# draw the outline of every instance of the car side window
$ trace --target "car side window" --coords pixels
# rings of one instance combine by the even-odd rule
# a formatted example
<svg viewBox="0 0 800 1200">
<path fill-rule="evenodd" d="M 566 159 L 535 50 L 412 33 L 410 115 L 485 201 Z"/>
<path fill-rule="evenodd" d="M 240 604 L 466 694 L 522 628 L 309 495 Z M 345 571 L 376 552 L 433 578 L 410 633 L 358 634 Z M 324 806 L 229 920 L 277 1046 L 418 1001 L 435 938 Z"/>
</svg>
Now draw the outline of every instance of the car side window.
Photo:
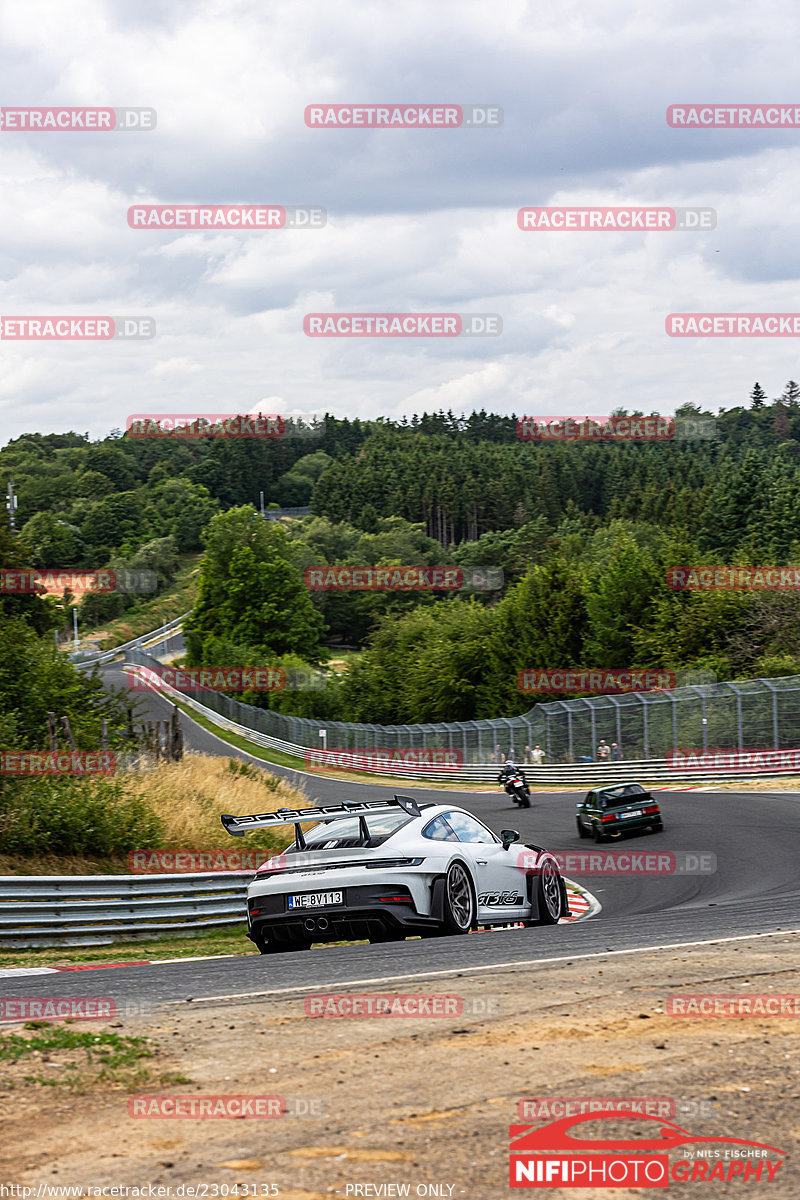
<svg viewBox="0 0 800 1200">
<path fill-rule="evenodd" d="M 585 798 L 584 804 L 584 808 L 592 807 L 594 796 L 593 791 L 589 791 Z"/>
<path fill-rule="evenodd" d="M 444 816 L 439 816 L 426 826 L 422 832 L 424 837 L 434 840 L 457 841 L 458 836 L 448 823 Z"/>
<path fill-rule="evenodd" d="M 469 814 L 456 811 L 446 813 L 447 821 L 457 835 L 459 841 L 474 843 L 493 843 L 498 841 L 495 835 L 480 822 Z"/>
</svg>

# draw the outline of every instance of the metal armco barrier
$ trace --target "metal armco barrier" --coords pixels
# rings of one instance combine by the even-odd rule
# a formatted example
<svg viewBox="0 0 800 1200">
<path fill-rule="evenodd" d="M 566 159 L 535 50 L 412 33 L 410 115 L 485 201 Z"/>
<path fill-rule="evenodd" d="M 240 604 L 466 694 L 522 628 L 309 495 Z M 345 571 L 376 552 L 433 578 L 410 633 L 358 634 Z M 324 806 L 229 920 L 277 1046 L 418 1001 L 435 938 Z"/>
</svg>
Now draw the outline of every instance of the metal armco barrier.
<svg viewBox="0 0 800 1200">
<path fill-rule="evenodd" d="M 163 635 L 179 628 L 190 613 L 187 612 L 158 628 L 107 651 L 92 655 L 89 651 L 87 657 L 81 657 L 82 651 L 69 656 L 77 668 L 90 667 L 104 664 L 113 660 L 117 655 L 135 647 L 142 647 Z"/>
<path fill-rule="evenodd" d="M 609 763 L 580 763 L 536 766 L 525 764 L 524 769 L 532 792 L 543 786 L 590 787 L 633 781 L 667 785 L 672 782 L 699 783 L 753 778 L 754 770 L 735 769 L 716 771 L 681 770 L 671 766 L 665 758 L 633 760 Z M 399 763 L 385 766 L 376 762 L 375 752 L 359 753 L 353 750 L 348 759 L 352 765 L 344 769 L 363 771 L 372 775 L 433 782 L 496 783 L 499 765 L 492 763 L 466 763 L 456 766 Z M 297 769 L 325 775 L 324 767 L 306 765 L 307 747 L 265 734 L 235 722 L 161 681 L 155 691 L 190 708 L 214 725 L 266 749 L 273 749 L 300 759 Z M 774 777 L 799 772 L 776 769 L 757 772 L 761 777 Z M 312 751 L 313 758 L 318 758 L 320 751 Z M 138 668 L 134 665 L 127 668 L 138 673 Z"/>
<path fill-rule="evenodd" d="M 30 947 L 54 945 L 90 945 L 169 934 L 178 935 L 246 922 L 246 887 L 254 871 L 197 874 L 65 876 L 0 876 L 0 947 Z"/>
</svg>

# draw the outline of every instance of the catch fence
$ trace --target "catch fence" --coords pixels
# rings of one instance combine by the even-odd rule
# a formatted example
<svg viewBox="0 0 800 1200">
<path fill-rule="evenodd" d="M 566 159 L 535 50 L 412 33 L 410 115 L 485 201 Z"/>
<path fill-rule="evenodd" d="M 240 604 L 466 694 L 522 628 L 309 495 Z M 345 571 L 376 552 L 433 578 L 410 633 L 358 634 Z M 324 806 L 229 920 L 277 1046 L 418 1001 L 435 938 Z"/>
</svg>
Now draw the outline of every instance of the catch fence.
<svg viewBox="0 0 800 1200">
<path fill-rule="evenodd" d="M 610 748 L 615 742 L 626 761 L 663 760 L 678 749 L 793 749 L 800 746 L 800 675 L 780 678 L 698 684 L 666 691 L 565 699 L 535 706 L 524 714 L 512 717 L 447 723 L 383 725 L 332 721 L 292 716 L 242 702 L 217 691 L 192 692 L 192 698 L 229 721 L 267 737 L 307 749 L 367 752 L 378 750 L 450 751 L 463 764 L 492 763 L 508 755 L 522 761 L 538 744 L 550 764 L 588 763 L 597 761 L 597 747 L 602 739 Z M 129 662 L 157 671 L 159 660 L 134 648 L 125 654 Z"/>
</svg>

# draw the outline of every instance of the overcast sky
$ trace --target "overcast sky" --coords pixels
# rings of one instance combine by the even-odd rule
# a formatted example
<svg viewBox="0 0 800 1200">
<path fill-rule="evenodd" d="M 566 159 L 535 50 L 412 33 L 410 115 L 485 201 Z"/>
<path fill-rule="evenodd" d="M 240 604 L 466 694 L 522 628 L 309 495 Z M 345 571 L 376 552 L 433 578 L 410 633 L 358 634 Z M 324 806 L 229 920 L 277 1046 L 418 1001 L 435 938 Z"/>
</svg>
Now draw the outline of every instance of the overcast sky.
<svg viewBox="0 0 800 1200">
<path fill-rule="evenodd" d="M 3 106 L 150 106 L 158 111 L 155 132 L 0 132 L 0 314 L 149 315 L 159 331 L 153 341 L 86 344 L 0 341 L 0 443 L 25 432 L 80 431 L 102 436 L 136 412 L 269 411 L 367 417 L 444 409 L 542 415 L 605 414 L 618 404 L 667 414 L 688 400 L 713 410 L 745 401 L 755 379 L 774 397 L 800 370 L 797 339 L 670 339 L 663 326 L 669 311 L 800 312 L 800 240 L 796 234 L 800 130 L 672 129 L 666 123 L 666 106 L 683 102 L 800 103 L 795 50 L 800 12 L 790 0 L 643 3 L 445 0 L 344 0 L 265 5 L 262 0 L 8 0 L 0 14 L 0 98 Z M 321 230 L 213 231 L 129 230 L 125 214 L 134 202 L 309 204 L 326 208 L 329 223 Z M 505 326 L 501 337 L 448 340 L 310 339 L 302 331 L 306 312 L 498 312 Z M 710 205 L 719 217 L 713 232 L 520 232 L 515 215 L 523 205 Z M 303 110 L 315 102 L 496 104 L 504 109 L 503 125 L 492 129 L 307 129 Z"/>
</svg>

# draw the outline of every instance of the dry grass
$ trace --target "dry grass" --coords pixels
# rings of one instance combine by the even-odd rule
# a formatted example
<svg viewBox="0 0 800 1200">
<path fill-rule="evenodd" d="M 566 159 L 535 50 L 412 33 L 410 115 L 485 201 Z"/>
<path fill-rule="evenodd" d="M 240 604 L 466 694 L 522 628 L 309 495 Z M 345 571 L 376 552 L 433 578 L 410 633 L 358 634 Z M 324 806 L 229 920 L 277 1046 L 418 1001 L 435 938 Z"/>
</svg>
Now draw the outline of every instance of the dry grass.
<svg viewBox="0 0 800 1200">
<path fill-rule="evenodd" d="M 278 776 L 239 760 L 187 753 L 181 762 L 142 763 L 140 769 L 118 775 L 115 780 L 129 795 L 140 797 L 163 823 L 159 846 L 164 849 L 215 850 L 279 849 L 288 844 L 293 834 L 290 827 L 249 833 L 243 838 L 233 838 L 225 832 L 220 820 L 221 813 L 245 814 L 274 811 L 281 807 L 293 809 L 312 806 L 307 796 Z M 128 872 L 126 858 L 119 860 L 43 855 L 26 857 L 0 855 L 0 875 L 98 874 Z"/>
<path fill-rule="evenodd" d="M 216 849 L 222 845 L 242 849 L 246 841 L 248 846 L 275 844 L 276 832 L 248 834 L 246 839 L 235 841 L 226 834 L 219 819 L 222 813 L 241 814 L 276 811 L 279 807 L 294 808 L 311 806 L 308 797 L 281 778 L 238 760 L 189 753 L 179 762 L 161 763 L 153 768 L 120 777 L 124 787 L 129 794 L 140 796 L 160 818 L 164 825 L 163 844 L 168 848 Z"/>
</svg>

